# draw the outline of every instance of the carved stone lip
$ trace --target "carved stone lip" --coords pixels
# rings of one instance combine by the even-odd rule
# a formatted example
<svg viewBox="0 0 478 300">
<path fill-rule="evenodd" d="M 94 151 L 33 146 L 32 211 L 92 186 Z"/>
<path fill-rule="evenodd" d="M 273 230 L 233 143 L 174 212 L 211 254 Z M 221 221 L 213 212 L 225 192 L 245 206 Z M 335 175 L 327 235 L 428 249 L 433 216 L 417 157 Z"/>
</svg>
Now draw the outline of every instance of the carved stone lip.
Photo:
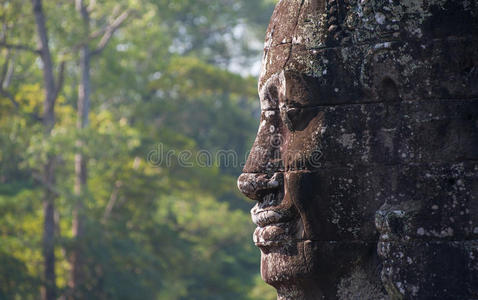
<svg viewBox="0 0 478 300">
<path fill-rule="evenodd" d="M 276 224 L 285 221 L 286 217 L 282 213 L 271 210 L 260 210 L 252 212 L 251 213 L 253 223 L 260 227 L 264 227 L 270 225 Z"/>
<path fill-rule="evenodd" d="M 257 203 L 251 210 L 251 215 L 253 223 L 259 227 L 263 227 L 280 223 L 290 222 L 293 218 L 293 213 L 288 209 L 283 209 L 285 208 L 280 209 L 277 207 L 263 207 L 261 203 Z"/>
<path fill-rule="evenodd" d="M 296 230 L 295 229 L 297 223 L 293 213 L 290 209 L 283 209 L 281 210 L 276 207 L 275 208 L 269 207 L 265 208 L 261 206 L 261 203 L 257 203 L 251 210 L 251 215 L 253 223 L 258 225 L 253 234 L 253 240 L 255 245 L 260 248 L 279 247 L 287 244 L 294 239 Z"/>
<path fill-rule="evenodd" d="M 294 239 L 293 233 L 293 226 L 292 222 L 287 222 L 283 223 L 277 223 L 273 224 L 263 227 L 257 227 L 253 234 L 253 240 L 255 245 L 262 248 L 262 247 L 281 246 L 286 244 Z"/>
</svg>

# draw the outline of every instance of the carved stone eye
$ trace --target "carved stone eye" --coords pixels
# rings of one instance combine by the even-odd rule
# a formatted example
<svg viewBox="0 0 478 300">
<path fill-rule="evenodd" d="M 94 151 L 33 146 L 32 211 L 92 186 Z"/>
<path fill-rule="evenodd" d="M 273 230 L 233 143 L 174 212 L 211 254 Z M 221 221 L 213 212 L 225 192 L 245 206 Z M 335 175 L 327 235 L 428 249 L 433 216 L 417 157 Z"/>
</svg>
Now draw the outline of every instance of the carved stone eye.
<svg viewBox="0 0 478 300">
<path fill-rule="evenodd" d="M 309 123 L 312 118 L 316 115 L 317 111 L 312 108 L 307 108 L 291 107 L 283 106 L 280 111 L 282 120 L 287 127 L 291 131 L 301 131 L 305 129 Z"/>
<path fill-rule="evenodd" d="M 298 120 L 300 116 L 300 113 L 299 108 L 290 108 L 286 107 L 282 109 L 281 110 L 281 116 L 283 121 L 287 127 L 290 131 L 294 131 L 295 129 L 295 124 Z"/>
</svg>

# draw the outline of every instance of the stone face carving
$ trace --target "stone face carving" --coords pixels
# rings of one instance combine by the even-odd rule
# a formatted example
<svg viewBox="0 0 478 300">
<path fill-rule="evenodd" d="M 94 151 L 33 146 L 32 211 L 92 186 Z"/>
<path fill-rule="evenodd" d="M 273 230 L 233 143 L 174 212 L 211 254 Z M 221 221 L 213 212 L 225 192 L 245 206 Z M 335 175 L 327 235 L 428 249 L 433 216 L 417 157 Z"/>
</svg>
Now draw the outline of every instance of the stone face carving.
<svg viewBox="0 0 478 300">
<path fill-rule="evenodd" d="M 259 88 L 262 112 L 259 130 L 238 184 L 239 190 L 258 202 L 250 212 L 257 227 L 253 235 L 254 242 L 261 250 L 261 273 L 264 280 L 278 290 L 278 299 L 478 299 L 478 4 L 474 1 L 438 0 L 282 0 L 277 4 L 267 32 Z"/>
</svg>

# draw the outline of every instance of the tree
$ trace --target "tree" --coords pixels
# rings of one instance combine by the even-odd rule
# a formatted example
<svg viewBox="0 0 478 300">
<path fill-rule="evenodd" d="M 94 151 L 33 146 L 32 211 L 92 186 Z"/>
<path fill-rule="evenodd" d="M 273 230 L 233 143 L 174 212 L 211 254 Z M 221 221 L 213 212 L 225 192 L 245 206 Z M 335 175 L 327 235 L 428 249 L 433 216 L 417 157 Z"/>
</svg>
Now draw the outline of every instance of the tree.
<svg viewBox="0 0 478 300">
<path fill-rule="evenodd" d="M 38 54 L 42 64 L 42 74 L 44 91 L 43 112 L 41 119 L 43 126 L 43 133 L 44 139 L 49 140 L 53 129 L 55 125 L 55 103 L 61 90 L 63 82 L 65 62 L 63 61 L 59 64 L 59 68 L 56 79 L 54 73 L 54 65 L 50 49 L 48 33 L 45 16 L 41 0 L 32 0 L 32 10 L 34 17 L 37 36 L 37 49 L 25 44 L 9 44 L 6 40 L 6 31 L 3 35 L 3 40 L 0 46 L 10 50 L 20 50 Z M 56 155 L 47 152 L 45 161 L 42 167 L 41 175 L 35 178 L 40 181 L 43 187 L 43 236 L 42 249 L 44 262 L 43 271 L 44 286 L 42 292 L 42 298 L 46 300 L 56 299 L 55 250 L 55 199 L 57 195 L 55 173 Z M 6 71 L 2 79 L 2 94 L 9 98 L 18 109 L 18 104 L 13 96 L 4 88 L 9 85 L 10 78 L 13 74 L 13 69 L 8 68 L 9 63 L 8 57 L 5 63 Z"/>
<path fill-rule="evenodd" d="M 45 261 L 44 271 L 45 281 L 45 287 L 43 297 L 46 300 L 52 300 L 56 298 L 55 254 L 54 233 L 55 224 L 54 215 L 55 211 L 54 204 L 54 200 L 56 195 L 54 187 L 55 183 L 55 156 L 49 156 L 43 170 L 42 184 L 45 186 L 43 199 L 44 213 L 43 253 Z M 55 123 L 55 102 L 62 85 L 64 65 L 62 62 L 57 80 L 55 80 L 53 70 L 54 68 L 49 46 L 45 17 L 42 6 L 42 0 L 32 0 L 32 3 L 38 37 L 38 44 L 40 56 L 43 64 L 43 74 L 45 94 L 43 121 L 46 139 L 50 135 Z"/>
<path fill-rule="evenodd" d="M 54 125 L 47 134 L 43 121 L 46 86 L 40 47 L 34 41 L 36 25 L 30 0 L 3 1 L 0 5 L 0 82 L 0 198 L 0 268 L 16 275 L 0 272 L 0 298 L 38 299 L 40 287 L 45 283 L 42 235 L 43 216 L 41 203 L 34 200 L 47 189 L 54 196 L 53 224 L 54 276 L 53 283 L 58 298 L 107 299 L 259 299 L 265 285 L 257 280 L 259 252 L 252 245 L 250 235 L 253 229 L 248 214 L 250 206 L 235 189 L 235 179 L 241 168 L 214 164 L 208 167 L 199 167 L 193 159 L 203 149 L 213 154 L 222 149 L 239 151 L 239 161 L 244 157 L 257 126 L 256 79 L 228 68 L 240 57 L 242 63 L 258 55 L 253 41 L 250 45 L 240 42 L 240 36 L 255 36 L 255 28 L 266 28 L 262 17 L 270 14 L 271 5 L 265 1 L 246 3 L 234 0 L 206 1 L 173 1 L 151 0 L 129 1 L 78 1 L 76 6 L 64 1 L 45 1 L 44 16 L 54 84 L 58 91 L 54 104 Z M 155 165 L 147 156 L 158 144 L 174 152 L 170 165 Z M 44 185 L 44 167 L 51 158 L 54 162 L 54 182 Z M 178 162 L 180 150 L 190 151 L 193 167 L 183 167 Z M 121 20 L 127 6 L 128 18 Z"/>
<path fill-rule="evenodd" d="M 54 71 L 54 67 L 50 51 L 47 28 L 41 0 L 32 0 L 32 5 L 38 38 L 38 49 L 33 49 L 28 46 L 20 44 L 17 45 L 9 44 L 4 40 L 1 46 L 11 49 L 23 50 L 38 53 L 42 62 L 44 90 L 45 90 L 42 121 L 43 121 L 44 133 L 45 138 L 48 139 L 55 124 L 55 102 L 61 89 L 63 78 L 64 63 L 61 63 L 57 78 L 55 80 Z M 55 211 L 55 163 L 56 157 L 49 154 L 43 168 L 42 175 L 40 179 L 44 187 L 43 198 L 43 246 L 44 268 L 44 288 L 42 296 L 45 300 L 56 299 L 55 252 L 54 232 L 55 226 L 55 221 L 54 217 Z M 1 94 L 7 95 L 10 99 L 14 99 L 5 90 Z"/>
<path fill-rule="evenodd" d="M 120 27 L 130 14 L 129 9 L 115 17 L 113 21 L 92 34 L 91 27 L 90 13 L 94 9 L 95 1 L 91 1 L 89 5 L 82 0 L 76 0 L 75 4 L 77 10 L 81 17 L 83 28 L 83 34 L 82 41 L 78 45 L 80 56 L 80 79 L 78 88 L 77 121 L 77 128 L 80 132 L 88 126 L 89 118 L 91 95 L 91 59 L 102 52 L 107 45 L 116 30 Z M 84 233 L 84 199 L 87 187 L 87 158 L 81 151 L 84 143 L 80 138 L 77 142 L 77 147 L 81 150 L 75 156 L 75 184 L 74 191 L 77 198 L 73 211 L 73 219 L 72 228 L 73 236 L 77 241 L 71 256 L 72 267 L 70 281 L 69 285 L 73 292 L 73 298 L 83 299 L 81 291 L 83 289 L 84 275 L 82 271 L 83 265 L 82 240 Z M 91 49 L 89 41 L 95 39 L 96 35 L 101 37 L 96 48 Z"/>
</svg>

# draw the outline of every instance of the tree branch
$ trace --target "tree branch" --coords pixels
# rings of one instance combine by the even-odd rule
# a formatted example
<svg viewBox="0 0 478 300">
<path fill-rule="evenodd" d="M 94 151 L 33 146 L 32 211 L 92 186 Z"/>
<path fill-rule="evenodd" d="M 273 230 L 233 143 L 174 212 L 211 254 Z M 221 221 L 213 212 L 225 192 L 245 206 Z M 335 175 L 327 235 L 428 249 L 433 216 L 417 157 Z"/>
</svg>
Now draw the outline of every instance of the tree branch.
<svg viewBox="0 0 478 300">
<path fill-rule="evenodd" d="M 87 10 L 90 14 L 92 12 L 96 4 L 96 0 L 90 0 L 89 4 L 87 8 Z"/>
<path fill-rule="evenodd" d="M 57 196 L 61 196 L 61 193 L 54 185 L 47 182 L 39 175 L 34 172 L 32 172 L 33 179 L 34 179 L 39 183 L 43 185 L 46 189 Z"/>
<path fill-rule="evenodd" d="M 22 50 L 34 53 L 35 54 L 41 54 L 40 50 L 32 48 L 32 47 L 26 45 L 20 44 L 11 44 L 4 42 L 0 42 L 0 48 L 13 49 L 18 50 Z"/>
<path fill-rule="evenodd" d="M 11 93 L 5 90 L 1 87 L 0 88 L 0 95 L 1 95 L 9 99 L 15 107 L 15 109 L 19 110 L 19 103 L 16 101 Z"/>
<path fill-rule="evenodd" d="M 126 10 L 115 19 L 111 24 L 107 26 L 101 39 L 98 44 L 96 49 L 91 52 L 92 57 L 93 56 L 101 53 L 107 45 L 111 38 L 115 32 L 122 24 L 128 17 L 130 13 L 130 10 Z"/>
<path fill-rule="evenodd" d="M 105 209 L 105 210 L 102 221 L 105 222 L 109 217 L 116 203 L 118 196 L 119 189 L 121 188 L 122 184 L 122 182 L 120 181 L 116 181 L 112 192 L 109 200 Z"/>
<path fill-rule="evenodd" d="M 11 58 L 10 55 L 11 57 L 10 49 L 7 49 L 7 53 L 6 55 L 5 62 L 3 65 L 1 73 L 0 82 L 0 94 L 10 100 L 17 110 L 19 109 L 19 105 L 17 101 L 15 99 L 12 94 L 5 90 L 9 86 L 11 78 L 13 74 L 13 68 L 10 62 Z"/>
<path fill-rule="evenodd" d="M 109 25 L 108 25 L 106 26 L 105 26 L 101 28 L 90 34 L 89 38 L 88 36 L 88 41 L 98 38 L 105 33 L 106 30 Z"/>
<path fill-rule="evenodd" d="M 57 98 L 63 86 L 64 80 L 64 74 L 66 62 L 67 61 L 63 60 L 60 63 L 58 73 L 56 82 L 55 99 Z"/>
<path fill-rule="evenodd" d="M 0 88 L 3 88 L 6 80 L 7 78 L 7 74 L 10 67 L 10 49 L 7 49 L 6 52 L 7 52 L 5 56 L 5 61 L 2 67 L 2 70 L 0 76 Z"/>
<path fill-rule="evenodd" d="M 20 104 L 16 101 L 14 96 L 8 91 L 0 87 L 0 95 L 10 100 L 10 102 L 14 105 L 15 109 L 16 112 L 28 117 L 35 121 L 41 121 L 44 119 L 38 115 L 34 113 L 30 113 L 22 112 L 20 109 Z"/>
<path fill-rule="evenodd" d="M 85 45 L 89 43 L 89 42 L 102 36 L 102 41 L 106 44 L 102 47 L 104 48 L 109 40 L 117 29 L 118 29 L 131 13 L 131 10 L 126 10 L 123 14 L 119 15 L 114 21 L 107 25 L 93 32 L 86 38 L 82 40 L 76 44 L 71 48 L 71 52 L 75 52 Z M 99 49 L 102 42 L 100 41 L 96 49 L 90 53 L 93 55 L 98 54 L 104 49 Z M 87 8 L 87 12 L 91 12 L 91 4 L 96 0 L 92 0 Z M 117 13 L 113 12 L 111 18 Z M 114 11 L 118 10 L 115 7 Z M 108 40 L 105 41 L 106 37 Z"/>
<path fill-rule="evenodd" d="M 6 72 L 2 78 L 2 88 L 4 89 L 9 87 L 13 76 L 14 70 L 14 66 L 15 62 L 13 58 L 11 61 L 12 62 L 8 64 Z"/>
<path fill-rule="evenodd" d="M 4 64 L 1 72 L 0 83 L 0 95 L 10 100 L 14 107 L 16 112 L 19 112 L 25 115 L 30 117 L 37 122 L 43 120 L 37 115 L 33 113 L 28 113 L 20 112 L 20 106 L 19 102 L 15 99 L 14 95 L 7 90 L 10 84 L 14 71 L 14 61 L 10 54 L 9 50 L 6 56 L 6 60 Z"/>
</svg>

